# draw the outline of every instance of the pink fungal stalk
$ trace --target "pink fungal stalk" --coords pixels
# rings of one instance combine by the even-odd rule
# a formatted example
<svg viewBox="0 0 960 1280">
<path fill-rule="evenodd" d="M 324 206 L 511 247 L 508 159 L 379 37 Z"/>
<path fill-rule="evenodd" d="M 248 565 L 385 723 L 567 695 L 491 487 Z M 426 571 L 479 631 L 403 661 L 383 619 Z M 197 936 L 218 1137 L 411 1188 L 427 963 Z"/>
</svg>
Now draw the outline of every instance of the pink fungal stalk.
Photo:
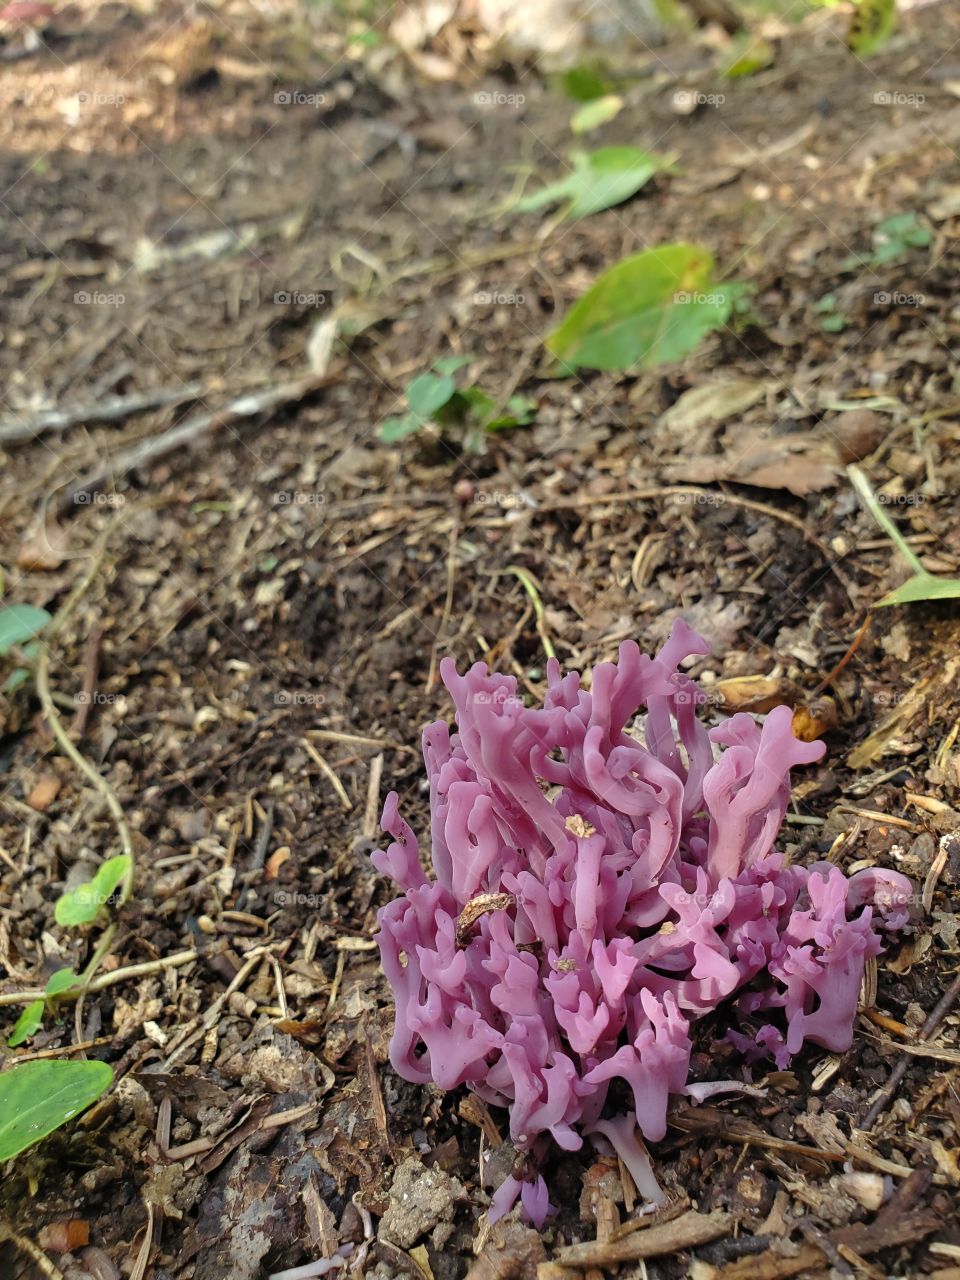
<svg viewBox="0 0 960 1280">
<path fill-rule="evenodd" d="M 639 1135 L 653 1142 L 665 1136 L 668 1098 L 687 1092 L 692 1023 L 740 991 L 738 1015 L 772 1017 L 751 1035 L 730 1033 L 741 1049 L 785 1065 L 807 1040 L 836 1052 L 849 1048 L 865 960 L 882 950 L 875 923 L 894 931 L 906 923 L 911 884 L 896 872 L 871 869 L 847 878 L 831 863 L 789 867 L 773 848 L 789 799 L 789 770 L 820 759 L 825 746 L 796 739 L 788 707 L 775 708 L 760 726 L 750 714 L 736 714 L 708 732 L 695 713 L 704 696 L 678 665 L 709 647 L 680 620 L 656 658 L 642 655 L 635 642 L 621 644 L 618 661 L 594 667 L 589 691 L 551 660 L 543 709 L 524 706 L 513 679 L 476 664 L 462 677 L 448 658 L 440 670 L 456 708 L 458 735 L 440 721 L 424 730 L 423 750 L 430 787 L 433 880 L 422 868 L 416 836 L 399 814 L 396 793 L 387 798 L 381 825 L 394 841 L 372 860 L 402 891 L 380 914 L 381 961 L 397 1000 L 390 1062 L 403 1079 L 450 1089 L 466 1084 L 488 1103 L 508 1108 L 511 1140 L 534 1171 L 552 1141 L 565 1151 L 579 1150 L 587 1133 L 598 1132 L 613 1143 L 650 1201 L 661 1195 Z M 492 1216 L 507 1212 L 520 1197 L 526 1215 L 539 1226 L 551 1210 L 545 1181 L 510 1176 L 493 1195 Z M 633 1108 L 612 1116 L 606 1102 L 616 1081 Z M 646 716 L 626 732 L 641 705 Z"/>
</svg>

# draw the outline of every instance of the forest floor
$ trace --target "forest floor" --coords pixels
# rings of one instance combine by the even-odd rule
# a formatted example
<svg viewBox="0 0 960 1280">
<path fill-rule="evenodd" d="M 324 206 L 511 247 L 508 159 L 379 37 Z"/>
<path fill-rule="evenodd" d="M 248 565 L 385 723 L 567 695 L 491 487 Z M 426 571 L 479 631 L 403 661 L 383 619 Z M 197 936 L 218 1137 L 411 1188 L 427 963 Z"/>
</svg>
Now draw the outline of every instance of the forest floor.
<svg viewBox="0 0 960 1280">
<path fill-rule="evenodd" d="M 435 672 L 440 657 L 490 661 L 540 695 L 546 637 L 565 666 L 584 670 L 631 637 L 651 651 L 681 612 L 715 647 L 693 670 L 708 683 L 758 676 L 823 722 L 826 757 L 797 776 L 785 845 L 796 859 L 897 866 L 925 888 L 912 936 L 882 957 L 849 1053 L 804 1052 L 789 1071 L 757 1076 L 765 1095 L 678 1110 L 653 1159 L 670 1196 L 737 1225 L 691 1252 L 670 1241 L 621 1276 L 960 1276 L 958 1014 L 949 1010 L 925 1047 L 921 1028 L 957 972 L 960 888 L 960 615 L 951 601 L 869 612 L 904 575 L 888 540 L 859 506 L 843 468 L 855 460 L 930 571 L 960 574 L 960 9 L 947 3 L 910 10 L 887 48 L 865 63 L 844 48 L 842 15 L 826 11 L 780 33 L 774 65 L 741 81 L 720 77 L 716 39 L 620 49 L 615 74 L 625 106 L 588 144 L 632 143 L 675 155 L 677 167 L 624 205 L 573 223 L 507 210 L 508 197 L 562 171 L 574 105 L 533 62 L 492 61 L 461 31 L 428 51 L 438 81 L 383 46 L 237 4 L 184 12 L 66 5 L 34 52 L 9 35 L 0 93 L 3 599 L 64 612 L 49 640 L 50 696 L 77 747 L 116 798 L 137 852 L 137 880 L 101 974 L 117 976 L 0 1060 L 86 1054 L 110 1061 L 119 1084 L 84 1116 L 7 1166 L 0 1182 L 0 1219 L 45 1249 L 63 1276 L 255 1280 L 353 1246 L 367 1274 L 444 1280 L 578 1275 L 551 1268 L 569 1244 L 606 1239 L 631 1199 L 614 1165 L 586 1149 L 549 1165 L 557 1213 L 541 1235 L 512 1223 L 488 1232 L 477 1153 L 499 1142 L 504 1117 L 399 1080 L 386 1063 L 393 1008 L 372 939 L 389 888 L 369 864 L 385 792 L 399 790 L 413 827 L 427 832 L 419 731 L 451 707 Z M 30 679 L 5 700 L 0 718 L 0 1031 L 10 1033 L 20 992 L 90 960 L 99 930 L 59 928 L 54 902 L 120 846 L 108 799 L 57 746 Z M 556 375 L 541 339 L 597 275 L 624 255 L 666 240 L 706 245 L 724 277 L 752 282 L 754 320 L 712 335 L 685 361 L 635 375 Z M 516 392 L 537 402 L 535 423 L 487 437 L 482 454 L 435 436 L 386 445 L 377 434 L 413 377 L 449 354 L 470 357 L 460 377 L 503 401 Z M 732 1069 L 719 1019 L 698 1024 L 696 1070 L 705 1079 Z M 889 256 L 874 228 L 905 213 L 927 233 Z M 905 1051 L 909 1067 L 896 1095 L 867 1130 L 866 1112 Z M 0 1245 L 1 1276 L 49 1276 L 11 1243 Z M 90 406 L 143 393 L 153 403 L 103 422 Z M 57 1223 L 79 1221 L 73 1255 L 57 1253 Z M 724 684 L 714 703 L 746 706 L 743 686 Z M 180 422 L 173 448 L 136 456 Z"/>
</svg>

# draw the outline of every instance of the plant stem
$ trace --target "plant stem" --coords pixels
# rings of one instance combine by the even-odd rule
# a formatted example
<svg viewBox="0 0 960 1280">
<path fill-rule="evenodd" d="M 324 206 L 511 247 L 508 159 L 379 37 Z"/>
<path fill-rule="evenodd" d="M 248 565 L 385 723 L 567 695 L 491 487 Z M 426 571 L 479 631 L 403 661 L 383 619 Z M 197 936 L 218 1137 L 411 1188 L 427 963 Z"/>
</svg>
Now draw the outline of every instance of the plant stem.
<svg viewBox="0 0 960 1280">
<path fill-rule="evenodd" d="M 136 857 L 130 831 L 121 806 L 111 786 L 94 768 L 81 753 L 71 739 L 60 717 L 53 700 L 49 682 L 49 649 L 46 643 L 41 641 L 37 658 L 35 678 L 37 692 L 45 718 L 60 748 L 103 797 L 116 825 L 122 851 L 128 857 L 128 866 L 122 882 L 121 905 L 130 898 L 133 888 Z"/>
<path fill-rule="evenodd" d="M 59 994 L 55 999 L 64 1001 L 76 997 L 83 989 L 86 993 L 99 991 L 122 982 L 148 974 L 160 972 L 168 968 L 177 968 L 193 962 L 198 958 L 198 951 L 190 949 L 151 961 L 138 963 L 95 976 L 82 988 L 80 983 Z M 0 1006 L 25 1005 L 37 999 L 47 999 L 45 989 L 34 989 L 18 992 L 0 993 Z"/>
<path fill-rule="evenodd" d="M 531 601 L 535 613 L 536 626 L 548 658 L 556 658 L 556 653 L 547 633 L 545 625 L 545 610 L 535 582 L 531 574 L 521 566 L 512 564 L 507 566 L 504 572 L 511 573 L 516 576 Z"/>
<path fill-rule="evenodd" d="M 892 541 L 903 558 L 917 575 L 926 577 L 930 576 L 919 559 L 909 546 L 894 523 L 882 508 L 864 472 L 858 466 L 850 465 L 847 469 L 847 473 L 854 488 L 864 507 Z"/>
</svg>

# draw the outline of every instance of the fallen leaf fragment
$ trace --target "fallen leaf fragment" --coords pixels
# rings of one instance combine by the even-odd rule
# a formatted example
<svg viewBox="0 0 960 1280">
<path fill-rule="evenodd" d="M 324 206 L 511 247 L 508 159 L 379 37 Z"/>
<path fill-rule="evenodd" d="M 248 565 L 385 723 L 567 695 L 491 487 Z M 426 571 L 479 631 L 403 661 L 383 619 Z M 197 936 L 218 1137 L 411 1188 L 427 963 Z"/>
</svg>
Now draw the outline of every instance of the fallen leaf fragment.
<svg viewBox="0 0 960 1280">
<path fill-rule="evenodd" d="M 719 698 L 721 709 L 730 712 L 744 711 L 763 714 L 782 704 L 795 706 L 802 701 L 803 693 L 794 682 L 783 676 L 767 676 L 757 675 L 721 679 L 712 686 L 711 697 Z"/>
<path fill-rule="evenodd" d="M 679 432 L 694 431 L 711 421 L 719 423 L 751 407 L 765 396 L 768 384 L 765 380 L 742 377 L 720 381 L 711 382 L 688 389 L 660 418 L 660 425 Z"/>
</svg>

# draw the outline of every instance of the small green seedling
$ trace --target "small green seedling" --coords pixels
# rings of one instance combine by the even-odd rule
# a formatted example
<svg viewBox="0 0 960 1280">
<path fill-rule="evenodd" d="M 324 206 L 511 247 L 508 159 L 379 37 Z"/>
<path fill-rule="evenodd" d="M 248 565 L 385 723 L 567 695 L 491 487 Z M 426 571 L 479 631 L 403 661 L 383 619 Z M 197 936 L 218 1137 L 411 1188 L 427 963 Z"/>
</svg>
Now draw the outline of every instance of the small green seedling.
<svg viewBox="0 0 960 1280">
<path fill-rule="evenodd" d="M 112 1083 L 113 1073 L 108 1064 L 95 1061 L 34 1060 L 0 1073 L 0 1164 L 12 1158 L 65 1124 L 96 1101 Z"/>
<path fill-rule="evenodd" d="M 892 541 L 902 557 L 913 571 L 912 576 L 899 587 L 882 598 L 874 607 L 883 607 L 925 601 L 960 598 L 960 580 L 940 577 L 929 573 L 907 543 L 894 523 L 882 508 L 864 473 L 859 467 L 852 465 L 847 469 L 850 480 L 865 508 Z"/>
<path fill-rule="evenodd" d="M 408 411 L 403 416 L 385 419 L 380 426 L 380 438 L 387 443 L 395 443 L 419 432 L 432 423 L 442 432 L 454 429 L 462 433 L 465 447 L 473 451 L 482 451 L 484 434 L 530 424 L 535 416 L 536 403 L 522 396 L 514 394 L 502 409 L 493 397 L 474 384 L 459 389 L 453 376 L 470 361 L 470 357 L 449 357 L 436 361 L 431 372 L 419 375 L 408 385 L 406 393 Z"/>
<path fill-rule="evenodd" d="M 132 869 L 131 860 L 128 855 L 122 854 L 107 859 L 97 870 L 92 879 L 63 894 L 55 904 L 55 919 L 58 924 L 65 927 L 89 925 L 95 923 L 105 908 L 113 899 L 122 882 L 129 877 Z"/>
<path fill-rule="evenodd" d="M 845 316 L 837 310 L 837 294 L 830 292 L 821 297 L 815 305 L 815 310 L 820 314 L 820 326 L 824 332 L 833 333 L 840 332 L 846 327 L 847 321 Z"/>
<path fill-rule="evenodd" d="M 20 1014 L 8 1039 L 8 1047 L 14 1048 L 31 1038 L 40 1030 L 45 1013 L 54 1006 L 57 996 L 76 989 L 81 981 L 77 974 L 69 968 L 63 968 L 52 974 L 46 985 L 44 998 L 31 1002 Z"/>
<path fill-rule="evenodd" d="M 27 604 L 14 604 L 0 607 L 0 660 L 19 646 L 24 657 L 31 660 L 37 655 L 38 645 L 33 643 L 50 621 L 52 616 L 44 609 Z M 8 694 L 13 692 L 30 678 L 30 671 L 18 666 L 7 678 L 3 685 L 3 692 Z"/>
<path fill-rule="evenodd" d="M 572 169 L 561 179 L 520 200 L 514 207 L 517 212 L 531 212 L 547 205 L 563 204 L 564 219 L 577 219 L 612 207 L 634 196 L 657 172 L 675 173 L 674 157 L 663 156 L 630 146 L 610 146 L 591 152 L 573 152 L 570 157 Z"/>
<path fill-rule="evenodd" d="M 928 247 L 932 242 L 932 235 L 929 229 L 919 218 L 916 213 L 908 212 L 892 216 L 875 225 L 871 232 L 872 248 L 863 255 L 852 254 L 843 262 L 844 270 L 853 271 L 865 265 L 875 267 L 882 266 L 905 257 L 911 250 Z"/>
</svg>

